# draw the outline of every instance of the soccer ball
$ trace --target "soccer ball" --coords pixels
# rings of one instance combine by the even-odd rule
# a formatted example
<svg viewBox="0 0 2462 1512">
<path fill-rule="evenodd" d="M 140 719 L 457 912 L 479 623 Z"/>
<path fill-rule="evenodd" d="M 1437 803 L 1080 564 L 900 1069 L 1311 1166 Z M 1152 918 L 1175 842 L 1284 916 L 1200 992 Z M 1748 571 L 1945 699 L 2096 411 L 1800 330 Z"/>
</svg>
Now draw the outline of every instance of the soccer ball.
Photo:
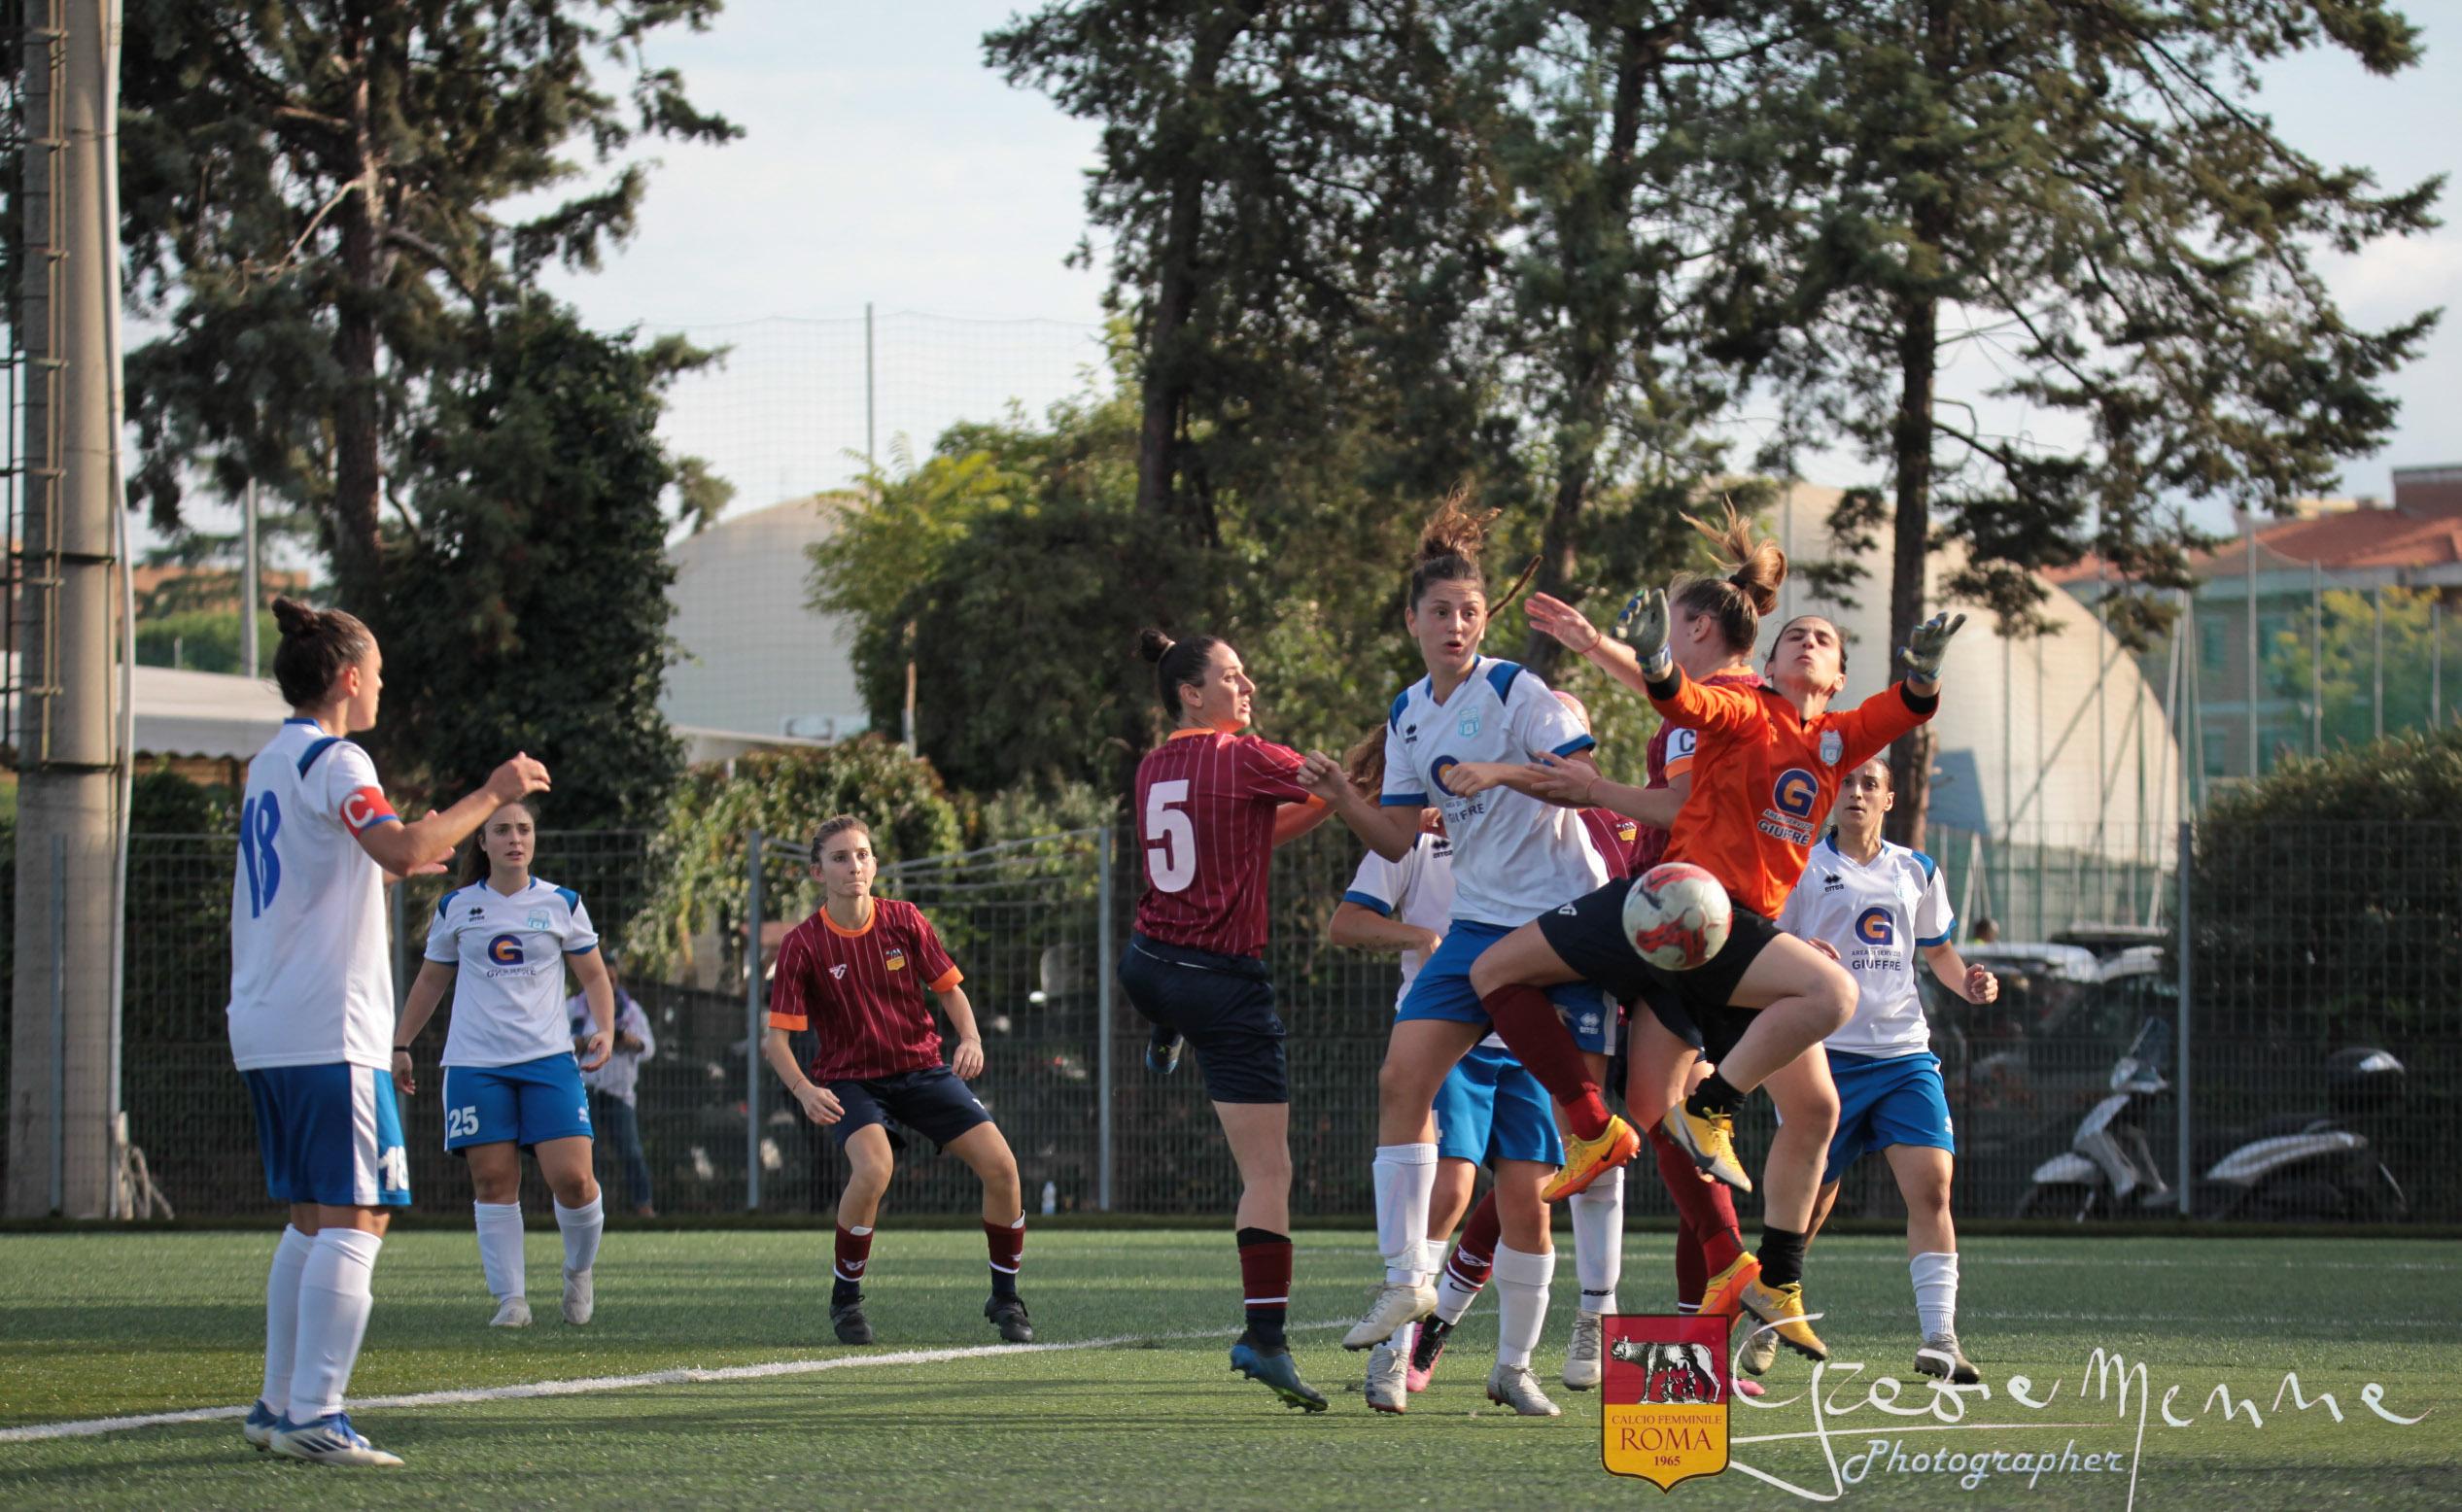
<svg viewBox="0 0 2462 1512">
<path fill-rule="evenodd" d="M 1716 877 L 1700 867 L 1682 862 L 1658 865 L 1633 880 L 1623 906 L 1622 922 L 1627 939 L 1647 963 L 1666 971 L 1683 971 L 1698 968 L 1716 956 L 1728 941 L 1733 921 L 1729 896 Z"/>
</svg>

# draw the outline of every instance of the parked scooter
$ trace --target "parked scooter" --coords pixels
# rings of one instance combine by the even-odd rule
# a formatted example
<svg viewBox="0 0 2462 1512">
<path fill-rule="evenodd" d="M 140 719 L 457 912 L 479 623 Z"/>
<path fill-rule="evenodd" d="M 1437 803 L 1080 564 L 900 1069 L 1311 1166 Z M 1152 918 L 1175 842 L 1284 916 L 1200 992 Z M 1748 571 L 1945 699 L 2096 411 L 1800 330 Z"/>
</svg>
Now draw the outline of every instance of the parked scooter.
<svg viewBox="0 0 2462 1512">
<path fill-rule="evenodd" d="M 2339 1050 L 2325 1060 L 2322 1083 L 2329 1109 L 2281 1115 L 2226 1134 L 2198 1152 L 2205 1170 L 2198 1207 L 2202 1216 L 2259 1220 L 2319 1219 L 2351 1221 L 2391 1221 L 2409 1214 L 2408 1195 L 2381 1157 L 2380 1142 L 2370 1136 L 2402 1106 L 2406 1069 L 2392 1053 L 2367 1046 Z"/>
<path fill-rule="evenodd" d="M 2170 1048 L 2170 1027 L 2165 1019 L 2149 1018 L 2112 1069 L 2109 1094 L 2088 1112 L 2072 1138 L 2070 1150 L 2039 1164 L 2015 1215 L 2020 1218 L 2058 1217 L 2080 1222 L 2093 1216 L 2113 1217 L 2173 1205 L 2176 1199 L 2164 1179 L 2144 1129 L 2154 1104 L 2171 1088 L 2165 1075 Z"/>
</svg>

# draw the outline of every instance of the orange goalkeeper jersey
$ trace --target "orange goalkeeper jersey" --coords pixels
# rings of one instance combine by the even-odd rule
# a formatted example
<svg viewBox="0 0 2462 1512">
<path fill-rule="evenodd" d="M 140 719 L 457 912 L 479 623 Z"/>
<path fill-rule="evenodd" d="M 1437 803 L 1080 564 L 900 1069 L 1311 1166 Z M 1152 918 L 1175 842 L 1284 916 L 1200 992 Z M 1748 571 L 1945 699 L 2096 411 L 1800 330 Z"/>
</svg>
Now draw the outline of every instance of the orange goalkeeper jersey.
<svg viewBox="0 0 2462 1512">
<path fill-rule="evenodd" d="M 1846 773 L 1931 717 L 1938 697 L 1917 701 L 1898 683 L 1846 711 L 1827 711 L 1806 723 L 1792 703 L 1771 687 L 1714 686 L 1692 681 L 1677 669 L 1673 693 L 1649 697 L 1663 718 L 1697 732 L 1691 789 L 1676 819 L 1661 861 L 1698 864 L 1719 879 L 1735 905 L 1775 918 L 1807 865 L 1808 853 Z"/>
</svg>

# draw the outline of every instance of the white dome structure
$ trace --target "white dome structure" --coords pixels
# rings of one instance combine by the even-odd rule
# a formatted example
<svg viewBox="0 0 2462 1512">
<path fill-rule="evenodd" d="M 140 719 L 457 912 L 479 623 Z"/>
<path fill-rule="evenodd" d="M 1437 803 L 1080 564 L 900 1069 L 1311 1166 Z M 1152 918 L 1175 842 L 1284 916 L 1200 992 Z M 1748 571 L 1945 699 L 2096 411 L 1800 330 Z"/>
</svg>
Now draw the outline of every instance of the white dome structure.
<svg viewBox="0 0 2462 1512">
<path fill-rule="evenodd" d="M 809 607 L 813 564 L 807 548 L 834 533 L 841 498 L 822 494 L 732 514 L 669 548 L 676 575 L 668 594 L 676 611 L 670 626 L 683 655 L 669 670 L 661 710 L 678 728 L 815 740 L 843 739 L 864 732 L 869 721 L 853 676 L 850 625 L 841 616 L 817 614 Z"/>
<path fill-rule="evenodd" d="M 1936 740 L 1930 813 L 1939 858 L 1966 892 L 1961 918 L 1991 909 L 2021 931 L 2060 929 L 2075 922 L 2151 922 L 2163 900 L 2157 883 L 2175 854 L 2181 775 L 2180 757 L 2162 698 L 2133 655 L 2072 596 L 2054 587 L 2040 611 L 2059 628 L 2052 636 L 2006 640 L 1989 611 L 1945 602 L 1939 586 L 1959 561 L 1956 547 L 1934 553 L 1927 568 L 1927 606 L 1969 614 L 1944 667 L 1944 704 L 1932 726 Z M 1864 569 L 1852 607 L 1819 597 L 1799 574 L 1790 574 L 1769 633 L 1796 613 L 1820 613 L 1836 619 L 1850 645 L 1848 704 L 1880 690 L 1897 674 L 1888 636 L 1890 553 L 1886 527 L 1876 546 L 1856 559 Z M 1842 491 L 1796 483 L 1762 519 L 1793 563 L 1844 557 L 1826 524 Z"/>
</svg>

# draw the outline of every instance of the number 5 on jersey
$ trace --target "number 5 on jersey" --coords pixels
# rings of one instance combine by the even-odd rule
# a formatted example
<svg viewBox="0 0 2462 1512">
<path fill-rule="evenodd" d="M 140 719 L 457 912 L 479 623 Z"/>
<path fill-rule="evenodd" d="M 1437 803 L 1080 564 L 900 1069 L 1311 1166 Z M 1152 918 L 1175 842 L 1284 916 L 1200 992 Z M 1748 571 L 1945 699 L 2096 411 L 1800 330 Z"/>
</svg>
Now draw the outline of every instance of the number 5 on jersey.
<svg viewBox="0 0 2462 1512">
<path fill-rule="evenodd" d="M 1193 884 L 1196 871 L 1195 828 L 1191 816 L 1179 807 L 1187 801 L 1192 783 L 1185 779 L 1155 782 L 1148 790 L 1144 818 L 1145 849 L 1150 884 L 1159 892 L 1179 893 Z"/>
</svg>

